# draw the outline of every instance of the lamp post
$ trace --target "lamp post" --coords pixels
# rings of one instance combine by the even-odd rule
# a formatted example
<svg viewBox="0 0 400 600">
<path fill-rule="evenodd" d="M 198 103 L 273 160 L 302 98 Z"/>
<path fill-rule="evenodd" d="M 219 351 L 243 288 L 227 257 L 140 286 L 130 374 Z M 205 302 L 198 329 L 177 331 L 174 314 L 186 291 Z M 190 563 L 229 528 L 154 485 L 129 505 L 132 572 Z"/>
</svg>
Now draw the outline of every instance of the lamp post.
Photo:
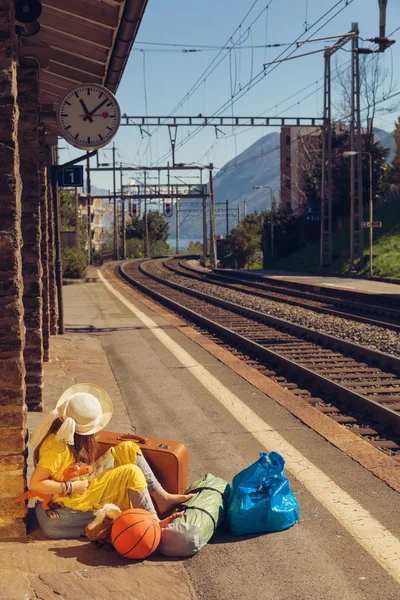
<svg viewBox="0 0 400 600">
<path fill-rule="evenodd" d="M 257 185 L 252 187 L 254 188 L 252 189 L 262 189 L 266 188 L 270 190 L 271 200 L 271 245 L 270 249 L 271 255 L 271 263 L 275 262 L 274 261 L 274 206 L 273 193 L 273 189 L 271 186 L 267 185 Z"/>
<path fill-rule="evenodd" d="M 370 152 L 364 151 L 359 152 L 355 151 L 346 151 L 342 153 L 342 157 L 349 157 L 354 156 L 359 154 L 363 154 L 368 155 L 369 159 L 369 220 L 370 224 L 369 229 L 369 260 L 370 262 L 369 267 L 370 277 L 372 277 L 373 271 L 373 225 L 372 227 L 373 219 L 373 178 L 372 159 L 372 155 Z"/>
</svg>

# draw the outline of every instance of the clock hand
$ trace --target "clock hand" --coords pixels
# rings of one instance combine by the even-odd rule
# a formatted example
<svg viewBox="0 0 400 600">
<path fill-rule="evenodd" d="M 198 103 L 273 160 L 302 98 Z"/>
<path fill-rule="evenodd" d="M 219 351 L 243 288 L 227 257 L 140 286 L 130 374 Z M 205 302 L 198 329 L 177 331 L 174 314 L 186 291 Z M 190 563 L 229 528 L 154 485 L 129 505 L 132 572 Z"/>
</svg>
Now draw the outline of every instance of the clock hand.
<svg viewBox="0 0 400 600">
<path fill-rule="evenodd" d="M 108 102 L 108 99 L 106 99 L 102 102 L 91 111 L 87 113 L 86 112 L 85 107 L 84 110 L 86 114 L 86 115 L 83 120 L 90 119 L 93 114 L 97 112 L 98 109 Z"/>
<path fill-rule="evenodd" d="M 110 116 L 108 112 L 103 112 L 105 113 L 98 113 L 96 114 L 90 113 L 91 118 L 92 117 L 99 117 L 108 118 Z M 80 115 L 80 117 L 85 118 L 85 115 Z"/>
<path fill-rule="evenodd" d="M 82 99 L 79 99 L 79 101 L 86 115 L 84 119 L 85 121 L 87 117 L 91 123 L 93 120 L 90 113 L 89 112 L 86 106 L 86 105 Z"/>
</svg>

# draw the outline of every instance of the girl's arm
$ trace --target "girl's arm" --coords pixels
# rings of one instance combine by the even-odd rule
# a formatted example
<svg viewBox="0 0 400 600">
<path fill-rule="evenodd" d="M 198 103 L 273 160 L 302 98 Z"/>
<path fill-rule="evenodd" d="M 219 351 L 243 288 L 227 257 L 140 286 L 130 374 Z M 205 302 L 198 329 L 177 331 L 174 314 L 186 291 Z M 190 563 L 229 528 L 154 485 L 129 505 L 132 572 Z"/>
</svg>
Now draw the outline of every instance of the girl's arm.
<svg viewBox="0 0 400 600">
<path fill-rule="evenodd" d="M 50 479 L 49 478 L 51 474 L 51 470 L 40 466 L 37 466 L 34 471 L 31 478 L 30 483 L 30 489 L 43 494 L 60 494 L 62 490 L 61 483 Z"/>
<path fill-rule="evenodd" d="M 62 494 L 62 487 L 61 482 L 54 481 L 49 478 L 51 474 L 51 470 L 37 465 L 32 475 L 30 482 L 30 489 L 43 494 Z M 72 484 L 73 488 L 72 493 L 80 494 L 85 492 L 89 485 L 89 481 L 85 479 L 81 480 L 75 481 Z"/>
</svg>

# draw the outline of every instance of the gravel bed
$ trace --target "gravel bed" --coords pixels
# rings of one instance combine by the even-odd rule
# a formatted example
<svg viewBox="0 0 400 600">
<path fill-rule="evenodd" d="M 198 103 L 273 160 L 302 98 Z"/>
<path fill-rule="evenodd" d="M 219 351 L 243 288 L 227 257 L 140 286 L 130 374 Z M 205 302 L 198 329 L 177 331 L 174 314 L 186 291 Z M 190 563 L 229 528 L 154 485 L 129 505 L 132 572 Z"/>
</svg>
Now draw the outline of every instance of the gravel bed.
<svg viewBox="0 0 400 600">
<path fill-rule="evenodd" d="M 301 325 L 310 329 L 328 334 L 350 342 L 362 345 L 391 355 L 400 357 L 400 334 L 382 327 L 361 323 L 345 318 L 316 313 L 309 309 L 288 305 L 270 300 L 250 296 L 241 292 L 226 289 L 223 287 L 197 281 L 173 273 L 163 267 L 161 261 L 153 261 L 145 264 L 145 269 L 150 273 L 162 277 L 167 280 L 184 286 L 188 288 L 221 298 L 264 313 L 276 317 L 281 318 L 293 323 Z"/>
</svg>

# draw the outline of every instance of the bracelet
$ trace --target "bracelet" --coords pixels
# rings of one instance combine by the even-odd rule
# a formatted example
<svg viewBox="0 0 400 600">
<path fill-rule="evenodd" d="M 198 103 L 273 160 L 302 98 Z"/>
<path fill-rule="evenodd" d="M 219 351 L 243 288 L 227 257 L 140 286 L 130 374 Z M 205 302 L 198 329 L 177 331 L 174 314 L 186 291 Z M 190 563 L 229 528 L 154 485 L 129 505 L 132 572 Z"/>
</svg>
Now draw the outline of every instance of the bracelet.
<svg viewBox="0 0 400 600">
<path fill-rule="evenodd" d="M 61 495 L 65 495 L 66 487 L 64 482 L 61 482 Z"/>
<path fill-rule="evenodd" d="M 71 496 L 74 492 L 74 485 L 72 481 L 70 482 L 71 490 L 70 494 Z"/>
</svg>

